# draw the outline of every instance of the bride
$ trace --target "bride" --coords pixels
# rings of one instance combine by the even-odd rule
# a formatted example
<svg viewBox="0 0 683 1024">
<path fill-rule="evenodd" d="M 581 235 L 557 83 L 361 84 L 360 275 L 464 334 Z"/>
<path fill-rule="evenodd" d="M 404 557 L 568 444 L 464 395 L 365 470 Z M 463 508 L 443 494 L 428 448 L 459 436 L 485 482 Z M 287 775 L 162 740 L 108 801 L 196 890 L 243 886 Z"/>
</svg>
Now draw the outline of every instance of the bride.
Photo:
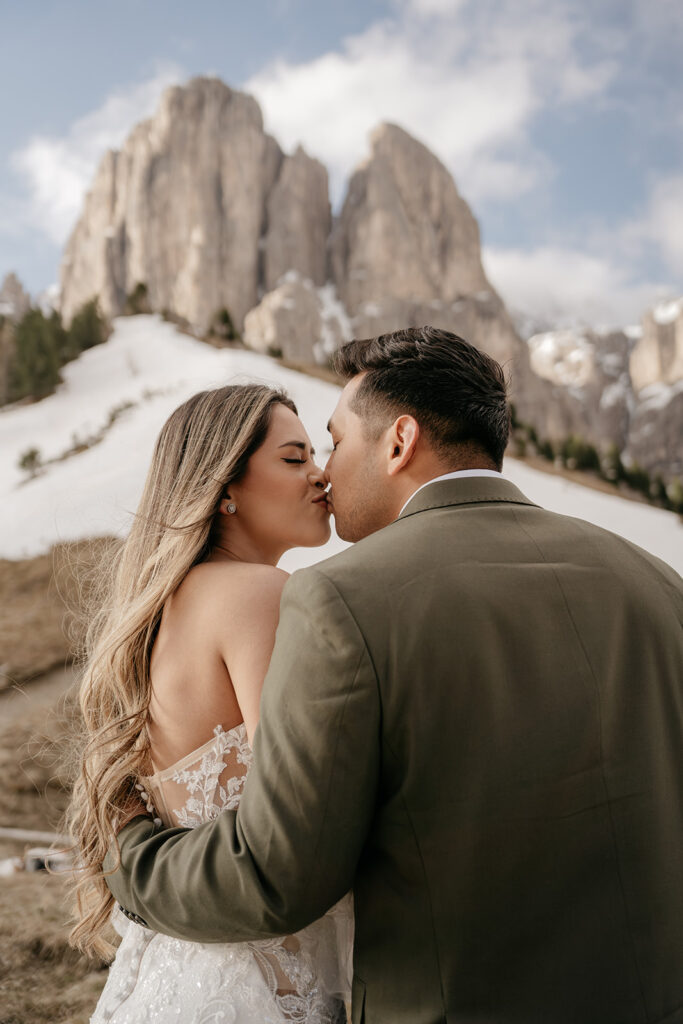
<svg viewBox="0 0 683 1024">
<path fill-rule="evenodd" d="M 110 920 L 122 938 L 91 1024 L 136 1024 L 144 1021 L 249 1024 L 335 1024 L 346 1019 L 343 1001 L 349 997 L 352 915 L 349 895 L 320 920 L 291 937 L 234 944 L 204 944 L 179 940 L 151 931 L 115 909 L 100 866 L 118 830 L 143 802 L 160 825 L 194 827 L 239 803 L 251 757 L 250 745 L 258 719 L 260 694 L 274 641 L 281 591 L 288 574 L 275 567 L 284 552 L 293 547 L 322 545 L 331 535 L 324 477 L 293 403 L 283 393 L 260 385 L 239 385 L 198 393 L 173 413 L 160 433 L 135 521 L 111 574 L 108 595 L 91 626 L 80 698 L 86 741 L 69 811 L 69 824 L 77 845 L 81 869 L 75 882 L 77 918 L 70 940 L 83 951 L 108 956 L 113 951 L 105 936 Z"/>
</svg>

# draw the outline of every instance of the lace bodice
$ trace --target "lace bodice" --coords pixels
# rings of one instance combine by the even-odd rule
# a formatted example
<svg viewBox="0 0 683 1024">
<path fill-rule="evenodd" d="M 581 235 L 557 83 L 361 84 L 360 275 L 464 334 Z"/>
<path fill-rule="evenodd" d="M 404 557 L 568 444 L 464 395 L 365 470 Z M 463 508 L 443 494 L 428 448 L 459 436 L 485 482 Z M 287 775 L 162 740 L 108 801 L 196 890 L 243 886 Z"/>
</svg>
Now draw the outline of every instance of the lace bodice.
<svg viewBox="0 0 683 1024">
<path fill-rule="evenodd" d="M 149 1021 L 183 1020 L 183 1024 L 202 1024 L 222 1020 L 243 1024 L 339 1024 L 346 1019 L 343 1002 L 350 998 L 353 911 L 350 893 L 318 921 L 292 936 L 235 944 L 202 944 L 175 939 L 147 930 L 117 914 L 113 924 L 123 938 L 91 1024 L 142 1024 Z M 221 811 L 238 807 L 252 758 L 244 723 L 226 731 L 218 724 L 211 739 L 172 766 L 140 779 L 140 788 L 149 810 L 167 826 L 195 827 L 216 817 Z"/>
<path fill-rule="evenodd" d="M 237 809 L 252 757 L 245 727 L 242 723 L 225 732 L 221 725 L 215 726 L 213 738 L 170 767 L 140 779 L 164 825 L 192 828 L 213 819 L 224 809 Z"/>
</svg>

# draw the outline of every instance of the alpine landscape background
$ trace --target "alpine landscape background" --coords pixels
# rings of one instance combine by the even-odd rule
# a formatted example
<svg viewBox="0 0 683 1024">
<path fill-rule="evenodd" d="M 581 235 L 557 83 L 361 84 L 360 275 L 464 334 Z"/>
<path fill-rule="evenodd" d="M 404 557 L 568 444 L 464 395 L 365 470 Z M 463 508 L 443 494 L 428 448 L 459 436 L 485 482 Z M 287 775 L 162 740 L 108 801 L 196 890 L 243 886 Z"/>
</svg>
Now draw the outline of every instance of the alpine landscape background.
<svg viewBox="0 0 683 1024">
<path fill-rule="evenodd" d="M 330 447 L 324 427 L 340 392 L 329 357 L 346 340 L 428 323 L 456 332 L 504 363 L 510 382 L 516 424 L 503 472 L 537 503 L 620 533 L 683 571 L 683 297 L 653 305 L 638 323 L 607 329 L 530 322 L 507 309 L 483 268 L 478 221 L 447 168 L 428 147 L 396 123 L 378 123 L 371 134 L 368 154 L 351 175 L 339 205 L 331 202 L 328 169 L 299 145 L 288 153 L 265 127 L 257 99 L 209 75 L 167 88 L 154 115 L 134 126 L 122 146 L 103 155 L 63 252 L 59 288 L 35 300 L 11 270 L 0 285 L 0 705 L 0 756 L 5 784 L 0 796 L 0 940 L 10 952 L 0 958 L 0 1024 L 58 1021 L 86 1022 L 105 974 L 68 948 L 62 877 L 31 874 L 27 850 L 43 832 L 55 833 L 69 792 L 70 737 L 76 715 L 72 685 L 91 577 L 103 548 L 124 538 L 136 507 L 156 435 L 170 412 L 198 389 L 251 379 L 284 387 L 293 398 L 322 461 Z M 289 552 L 282 564 L 289 572 L 325 557 L 344 546 L 335 535 L 324 549 Z M 16 391 L 22 358 L 52 374 L 43 390 Z M 39 972 L 40 992 L 30 982 Z"/>
</svg>

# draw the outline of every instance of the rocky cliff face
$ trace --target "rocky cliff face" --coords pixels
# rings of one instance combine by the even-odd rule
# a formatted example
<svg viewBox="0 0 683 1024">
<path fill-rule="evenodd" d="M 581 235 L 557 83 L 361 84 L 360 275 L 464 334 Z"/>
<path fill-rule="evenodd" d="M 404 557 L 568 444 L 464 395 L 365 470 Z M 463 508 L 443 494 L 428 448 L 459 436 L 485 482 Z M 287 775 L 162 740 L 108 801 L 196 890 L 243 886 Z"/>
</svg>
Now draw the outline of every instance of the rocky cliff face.
<svg viewBox="0 0 683 1024">
<path fill-rule="evenodd" d="M 263 242 L 263 283 L 266 293 L 276 288 L 283 276 L 292 271 L 320 286 L 326 281 L 326 251 L 331 222 L 327 171 L 321 163 L 308 157 L 299 146 L 293 155 L 284 158 L 279 174 L 267 200 L 267 227 Z"/>
<path fill-rule="evenodd" d="M 672 385 L 683 379 L 683 298 L 675 301 L 661 305 L 645 314 L 642 323 L 642 333 L 631 353 L 629 367 L 634 389 L 637 393 L 654 384 L 665 384 Z"/>
<path fill-rule="evenodd" d="M 554 331 L 534 336 L 528 341 L 533 370 L 554 386 L 553 410 L 537 423 L 542 430 L 544 422 L 549 439 L 577 435 L 601 449 L 613 442 L 623 454 L 626 462 L 637 463 L 652 474 L 661 474 L 665 480 L 683 474 L 683 451 L 680 440 L 683 435 L 683 368 L 681 364 L 683 333 L 683 299 L 646 312 L 640 327 L 604 333 L 587 330 Z"/>
<path fill-rule="evenodd" d="M 349 313 L 354 317 L 387 300 L 429 304 L 435 300 L 446 303 L 490 289 L 481 264 L 478 226 L 467 205 L 459 195 L 450 173 L 431 152 L 400 128 L 386 124 L 378 127 L 372 135 L 370 159 L 351 177 L 348 193 L 331 241 L 333 279 Z"/>
<path fill-rule="evenodd" d="M 458 333 L 499 360 L 507 368 L 514 398 L 521 414 L 535 420 L 547 405 L 551 388 L 531 371 L 528 350 L 516 332 L 500 298 L 487 279 L 482 266 L 478 225 L 466 202 L 461 197 L 450 174 L 433 153 L 398 126 L 381 124 L 372 135 L 370 158 L 353 174 L 345 202 L 330 240 L 331 272 L 336 289 L 350 316 L 354 336 L 367 337 L 404 327 L 429 324 Z"/>
<path fill-rule="evenodd" d="M 625 333 L 616 331 L 601 335 L 588 329 L 555 331 L 533 336 L 528 342 L 533 371 L 553 385 L 553 402 L 545 417 L 546 439 L 559 440 L 574 434 L 599 447 L 607 441 L 615 443 L 621 451 L 626 447 L 633 398 L 628 369 L 630 342 Z M 543 429 L 544 422 L 540 420 L 538 428 Z"/>
<path fill-rule="evenodd" d="M 331 351 L 348 338 L 371 336 L 403 327 L 430 324 L 458 333 L 499 360 L 506 368 L 519 418 L 534 425 L 541 438 L 558 441 L 574 433 L 602 448 L 611 441 L 646 467 L 668 474 L 683 471 L 675 433 L 683 424 L 683 301 L 652 312 L 636 338 L 625 333 L 553 332 L 523 341 L 482 269 L 478 224 L 446 168 L 427 148 L 395 125 L 380 125 L 372 135 L 370 157 L 354 172 L 338 219 L 331 221 L 326 168 L 299 148 L 289 157 L 265 131 L 257 101 L 213 79 L 202 78 L 166 91 L 157 115 L 136 127 L 121 150 L 105 155 L 65 252 L 62 270 L 62 312 L 67 323 L 82 303 L 97 294 L 106 315 L 118 314 L 138 283 L 145 283 L 150 308 L 182 316 L 200 334 L 207 329 L 218 311 L 226 307 L 248 346 L 302 363 L 327 360 Z"/>
<path fill-rule="evenodd" d="M 329 220 L 325 170 L 302 151 L 286 159 L 276 141 L 264 133 L 261 112 L 255 100 L 213 79 L 196 79 L 186 86 L 168 89 L 154 118 L 136 127 L 120 152 L 109 152 L 102 162 L 80 218 L 67 245 L 62 266 L 62 312 L 67 323 L 82 303 L 96 294 L 108 316 L 123 310 L 126 297 L 140 281 L 146 284 L 152 309 L 173 311 L 199 330 L 205 330 L 218 310 L 225 306 L 240 329 L 247 311 L 256 304 L 265 274 L 270 285 L 287 266 L 289 253 L 296 252 L 302 269 L 320 278 L 324 271 L 325 213 Z"/>
</svg>

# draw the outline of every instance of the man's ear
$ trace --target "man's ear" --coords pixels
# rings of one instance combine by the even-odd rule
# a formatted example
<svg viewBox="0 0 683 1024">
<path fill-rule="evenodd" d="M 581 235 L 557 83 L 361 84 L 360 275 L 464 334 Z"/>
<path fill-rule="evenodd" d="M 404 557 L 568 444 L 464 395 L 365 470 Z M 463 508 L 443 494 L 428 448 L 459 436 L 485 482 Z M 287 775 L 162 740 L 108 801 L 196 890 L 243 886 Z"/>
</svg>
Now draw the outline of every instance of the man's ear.
<svg viewBox="0 0 683 1024">
<path fill-rule="evenodd" d="M 402 415 L 394 421 L 387 434 L 388 463 L 387 471 L 390 476 L 395 475 L 407 467 L 414 456 L 420 433 L 420 427 L 415 418 L 409 415 Z"/>
</svg>

